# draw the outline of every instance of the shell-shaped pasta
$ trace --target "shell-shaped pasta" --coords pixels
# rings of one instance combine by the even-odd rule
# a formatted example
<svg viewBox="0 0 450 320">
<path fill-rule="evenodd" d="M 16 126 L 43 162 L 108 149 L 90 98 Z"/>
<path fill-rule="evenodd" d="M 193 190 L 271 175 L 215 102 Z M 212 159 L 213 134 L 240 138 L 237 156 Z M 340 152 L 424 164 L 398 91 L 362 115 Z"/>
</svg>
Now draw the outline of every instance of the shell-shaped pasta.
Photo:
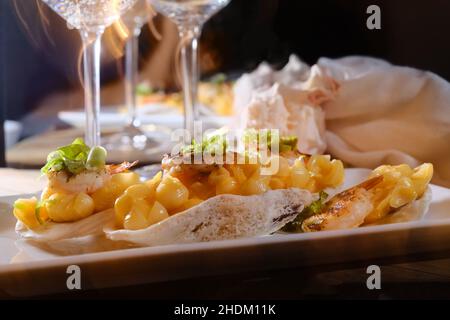
<svg viewBox="0 0 450 320">
<path fill-rule="evenodd" d="M 235 178 L 228 176 L 224 177 L 223 177 L 217 182 L 216 187 L 216 195 L 223 194 L 238 194 L 239 192 L 239 187 L 238 183 Z"/>
<path fill-rule="evenodd" d="M 14 204 L 13 215 L 20 221 L 25 225 L 30 228 L 36 228 L 40 226 L 40 222 L 36 213 L 37 202 L 37 198 L 34 197 L 29 199 L 17 199 Z"/>
<path fill-rule="evenodd" d="M 252 175 L 249 179 L 244 182 L 241 188 L 241 194 L 244 195 L 257 195 L 262 194 L 270 190 L 270 181 L 271 177 L 269 176 L 265 176 L 261 175 L 259 169 L 252 174 Z"/>
<path fill-rule="evenodd" d="M 374 189 L 373 194 L 374 209 L 366 218 L 365 223 L 374 223 L 388 215 L 391 211 L 409 204 L 417 199 L 421 198 L 427 188 L 433 174 L 433 168 L 432 164 L 426 163 L 414 169 L 405 164 L 394 166 L 384 165 L 374 169 L 370 177 L 383 176 L 383 181 Z"/>
<path fill-rule="evenodd" d="M 106 183 L 103 187 L 94 192 L 91 196 L 94 201 L 95 207 L 95 212 L 98 212 L 113 208 L 116 200 L 127 188 L 133 185 L 140 183 L 139 175 L 133 172 L 125 172 L 123 173 L 119 173 L 112 176 L 110 181 Z"/>
<path fill-rule="evenodd" d="M 55 222 L 71 222 L 83 219 L 93 214 L 94 212 L 94 200 L 90 196 L 85 193 L 71 194 L 55 193 L 46 201 L 45 206 L 47 210 L 47 213 L 50 219 Z"/>
<path fill-rule="evenodd" d="M 189 191 L 177 178 L 167 175 L 163 179 L 156 189 L 156 200 L 162 204 L 168 211 L 174 210 L 182 206 L 188 200 L 189 196 Z"/>
</svg>

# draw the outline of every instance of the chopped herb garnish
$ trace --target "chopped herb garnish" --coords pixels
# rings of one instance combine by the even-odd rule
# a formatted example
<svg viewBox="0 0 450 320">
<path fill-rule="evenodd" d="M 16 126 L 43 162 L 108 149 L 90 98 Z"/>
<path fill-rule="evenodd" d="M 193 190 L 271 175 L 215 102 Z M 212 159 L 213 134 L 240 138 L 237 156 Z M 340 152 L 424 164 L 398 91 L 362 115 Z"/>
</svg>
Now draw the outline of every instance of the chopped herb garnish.
<svg viewBox="0 0 450 320">
<path fill-rule="evenodd" d="M 282 136 L 280 137 L 279 148 L 280 152 L 282 152 L 295 151 L 297 148 L 298 138 L 295 136 Z"/>
<path fill-rule="evenodd" d="M 249 155 L 249 153 L 257 153 L 261 150 L 268 150 L 272 151 L 272 146 L 277 143 L 279 147 L 279 152 L 297 151 L 297 145 L 298 139 L 294 136 L 282 136 L 280 137 L 277 130 L 265 130 L 247 129 L 241 138 L 244 144 L 244 149 L 242 152 L 243 155 Z M 222 133 L 218 133 L 205 138 L 200 142 L 193 140 L 191 144 L 183 147 L 181 150 L 182 154 L 197 154 L 208 153 L 212 155 L 223 154 L 228 151 L 229 147 L 226 134 Z M 253 144 L 254 148 L 251 147 Z"/>
<path fill-rule="evenodd" d="M 203 139 L 202 142 L 196 142 L 194 139 L 191 144 L 192 145 L 188 145 L 182 148 L 182 153 L 185 154 L 191 153 L 195 154 L 206 153 L 210 154 L 213 156 L 219 154 L 224 154 L 227 149 L 227 142 L 226 138 L 224 134 L 217 134 Z"/>
<path fill-rule="evenodd" d="M 226 82 L 227 78 L 226 74 L 222 73 L 219 73 L 210 78 L 210 82 L 217 85 L 220 84 L 222 84 Z"/>
<path fill-rule="evenodd" d="M 301 227 L 304 220 L 314 215 L 321 213 L 324 207 L 325 207 L 325 203 L 328 197 L 327 193 L 322 190 L 319 194 L 319 199 L 313 202 L 307 207 L 291 222 L 284 226 L 282 230 L 288 232 L 303 232 Z"/>
<path fill-rule="evenodd" d="M 279 136 L 278 131 L 269 129 L 265 130 L 247 129 L 243 136 L 244 144 L 248 145 L 251 143 L 256 143 L 259 149 L 263 149 L 265 145 L 270 150 L 272 150 L 272 145 L 278 143 L 279 148 L 279 152 L 283 152 L 294 151 L 297 149 L 298 138 L 294 136 Z"/>
<path fill-rule="evenodd" d="M 50 153 L 47 158 L 47 164 L 40 170 L 44 175 L 51 171 L 57 172 L 64 170 L 72 174 L 77 174 L 85 170 L 94 170 L 103 168 L 105 166 L 106 156 L 106 150 L 103 148 L 98 146 L 91 148 L 85 144 L 83 139 L 77 138 L 69 145 L 58 148 L 57 150 Z"/>
</svg>

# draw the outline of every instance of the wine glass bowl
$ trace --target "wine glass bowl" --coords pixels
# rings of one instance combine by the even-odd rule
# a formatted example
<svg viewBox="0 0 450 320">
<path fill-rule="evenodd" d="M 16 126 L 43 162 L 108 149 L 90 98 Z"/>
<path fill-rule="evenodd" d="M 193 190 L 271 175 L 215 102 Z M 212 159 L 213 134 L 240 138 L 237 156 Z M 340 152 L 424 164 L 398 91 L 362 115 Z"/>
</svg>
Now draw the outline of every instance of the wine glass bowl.
<svg viewBox="0 0 450 320">
<path fill-rule="evenodd" d="M 179 26 L 189 24 L 193 26 L 201 26 L 212 16 L 228 4 L 231 0 L 153 0 L 153 4 L 157 11 L 166 16 L 176 23 Z"/>
<path fill-rule="evenodd" d="M 119 19 L 121 15 L 129 9 L 133 5 L 136 0 L 65 0 L 41 0 L 45 3 L 54 11 L 66 20 L 70 28 L 83 29 L 87 29 L 92 30 L 98 28 L 105 28 L 107 27 Z"/>
<path fill-rule="evenodd" d="M 119 19 L 122 14 L 132 7 L 136 0 L 41 0 L 66 21 L 69 28 L 75 28 L 79 30 L 83 43 L 84 79 L 85 110 L 86 112 L 86 129 L 85 138 L 87 145 L 94 146 L 100 145 L 100 127 L 99 123 L 100 101 L 100 70 L 101 38 L 103 33 L 106 28 Z"/>
</svg>

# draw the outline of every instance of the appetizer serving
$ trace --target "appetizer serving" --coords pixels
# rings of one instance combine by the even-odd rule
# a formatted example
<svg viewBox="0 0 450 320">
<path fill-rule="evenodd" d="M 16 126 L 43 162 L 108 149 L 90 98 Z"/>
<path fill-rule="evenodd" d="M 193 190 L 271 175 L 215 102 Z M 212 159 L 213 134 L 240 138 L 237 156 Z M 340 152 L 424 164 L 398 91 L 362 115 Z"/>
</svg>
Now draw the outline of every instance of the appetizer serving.
<svg viewBox="0 0 450 320">
<path fill-rule="evenodd" d="M 187 148 L 174 157 L 166 156 L 162 163 L 163 172 L 159 173 L 150 181 L 128 188 L 115 204 L 116 222 L 105 230 L 107 237 L 113 240 L 122 240 L 144 245 L 157 245 L 175 243 L 228 239 L 253 236 L 268 235 L 280 229 L 294 218 L 316 198 L 313 194 L 329 187 L 334 188 L 343 182 L 344 170 L 342 162 L 323 155 L 309 157 L 298 154 L 291 149 L 292 139 L 281 139 L 281 154 L 272 156 L 268 162 L 277 162 L 279 168 L 271 175 L 261 173 L 264 166 L 271 165 L 263 162 L 257 154 L 254 163 L 236 161 L 239 156 L 246 157 L 236 152 L 224 152 L 215 160 L 225 160 L 208 163 L 192 164 L 190 160 L 195 158 L 198 152 L 202 153 L 211 146 L 206 142 Z M 230 164 L 225 161 L 227 157 L 232 160 Z"/>
<path fill-rule="evenodd" d="M 426 163 L 414 169 L 405 164 L 396 166 L 382 166 L 375 169 L 367 180 L 356 186 L 337 194 L 329 200 L 325 202 L 326 195 L 322 194 L 321 199 L 302 213 L 290 224 L 284 228 L 288 231 L 300 231 L 307 232 L 355 228 L 364 225 L 399 222 L 417 219 L 426 213 L 429 204 L 431 200 L 431 190 L 428 186 L 433 174 L 433 165 Z"/>
<path fill-rule="evenodd" d="M 354 228 L 368 225 L 406 221 L 420 218 L 427 210 L 431 195 L 428 185 L 432 177 L 433 165 L 424 164 L 414 169 L 405 165 L 377 167 L 364 182 L 342 192 L 333 191 L 344 182 L 344 167 L 342 162 L 327 155 L 303 155 L 296 148 L 298 140 L 294 137 L 272 137 L 270 141 L 276 141 L 278 148 L 269 143 L 265 145 L 272 152 L 265 158 L 259 144 L 254 152 L 232 150 L 223 138 L 214 136 L 183 148 L 178 154 L 164 157 L 161 171 L 148 181 L 142 181 L 136 173 L 127 171 L 136 164 L 125 162 L 119 165 L 105 165 L 106 151 L 101 147 L 89 147 L 80 139 L 51 153 L 42 172 L 48 177 L 48 185 L 39 198 L 19 199 L 14 204 L 14 214 L 18 220 L 16 230 L 23 238 L 48 242 L 92 236 L 100 236 L 119 243 L 147 246 L 229 239 L 269 235 L 280 230 L 287 232 L 308 232 Z M 249 131 L 243 140 L 259 138 L 257 133 Z M 330 200 L 327 193 L 336 193 Z"/>
<path fill-rule="evenodd" d="M 47 163 L 41 170 L 48 180 L 48 185 L 42 193 L 39 200 L 35 197 L 28 199 L 19 199 L 15 201 L 13 213 L 18 220 L 16 230 L 25 238 L 54 240 L 63 238 L 78 237 L 102 233 L 102 224 L 92 222 L 102 221 L 106 222 L 111 215 L 115 200 L 130 186 L 139 182 L 139 175 L 127 170 L 136 164 L 125 162 L 118 165 L 106 165 L 106 150 L 101 147 L 88 147 L 82 139 L 78 138 L 69 145 L 61 147 L 48 155 Z"/>
</svg>

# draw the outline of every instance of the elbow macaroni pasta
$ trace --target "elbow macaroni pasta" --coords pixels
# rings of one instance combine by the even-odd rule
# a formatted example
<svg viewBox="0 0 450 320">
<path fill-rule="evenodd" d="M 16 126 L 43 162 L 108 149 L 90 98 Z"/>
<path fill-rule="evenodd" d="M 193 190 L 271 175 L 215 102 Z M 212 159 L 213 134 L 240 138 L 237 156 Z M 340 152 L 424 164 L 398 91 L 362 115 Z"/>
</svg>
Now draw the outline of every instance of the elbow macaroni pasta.
<svg viewBox="0 0 450 320">
<path fill-rule="evenodd" d="M 366 217 L 365 223 L 372 223 L 386 216 L 391 210 L 399 208 L 421 197 L 425 191 L 433 175 L 433 167 L 431 163 L 426 163 L 414 169 L 405 164 L 394 166 L 383 165 L 375 169 L 372 173 L 370 177 L 383 176 L 383 181 L 374 188 L 374 209 L 368 217 Z"/>
<path fill-rule="evenodd" d="M 129 187 L 140 182 L 140 178 L 138 174 L 131 172 L 124 172 L 113 175 L 109 181 L 107 181 L 103 187 L 92 193 L 88 194 L 83 192 L 73 193 L 65 193 L 59 192 L 49 187 L 45 188 L 39 202 L 36 198 L 26 199 L 18 199 L 15 203 L 13 213 L 15 217 L 31 229 L 37 228 L 48 220 L 56 222 L 73 222 L 87 217 L 95 213 L 114 208 L 114 204 L 117 198 Z"/>
</svg>

